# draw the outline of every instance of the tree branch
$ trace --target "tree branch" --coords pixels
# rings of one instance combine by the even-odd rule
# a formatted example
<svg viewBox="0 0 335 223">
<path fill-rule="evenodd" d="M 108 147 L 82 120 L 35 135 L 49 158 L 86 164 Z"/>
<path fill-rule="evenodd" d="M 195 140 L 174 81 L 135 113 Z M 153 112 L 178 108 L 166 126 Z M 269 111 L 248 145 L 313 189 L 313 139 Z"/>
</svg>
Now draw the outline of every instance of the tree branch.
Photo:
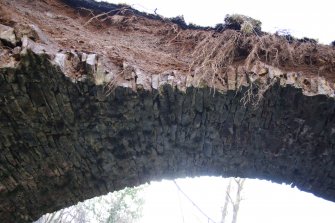
<svg viewBox="0 0 335 223">
<path fill-rule="evenodd" d="M 193 202 L 191 198 L 189 198 L 187 194 L 181 190 L 181 189 L 175 180 L 173 180 L 173 181 L 177 188 L 191 203 L 198 211 L 208 219 L 208 221 L 210 221 L 214 223 L 217 223 L 212 219 L 203 211 L 202 210 L 198 205 Z"/>
</svg>

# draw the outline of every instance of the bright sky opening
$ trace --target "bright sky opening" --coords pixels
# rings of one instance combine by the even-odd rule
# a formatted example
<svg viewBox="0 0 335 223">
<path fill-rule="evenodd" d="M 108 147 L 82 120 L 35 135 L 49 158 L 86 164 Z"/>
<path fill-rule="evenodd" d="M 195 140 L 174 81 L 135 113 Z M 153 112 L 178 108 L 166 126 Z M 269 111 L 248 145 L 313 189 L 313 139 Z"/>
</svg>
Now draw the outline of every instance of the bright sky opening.
<svg viewBox="0 0 335 223">
<path fill-rule="evenodd" d="M 284 184 L 280 185 L 263 180 L 247 179 L 242 192 L 243 199 L 241 203 L 237 221 L 239 223 L 325 223 L 334 223 L 335 215 L 335 203 L 319 198 L 309 193 L 303 192 L 297 189 Z M 172 181 L 164 181 L 160 182 L 152 182 L 150 186 L 145 190 L 145 201 L 142 223 L 152 223 L 156 222 L 165 223 L 193 223 L 198 222 L 207 223 L 208 219 L 197 210 L 179 191 Z M 176 181 L 180 187 L 209 217 L 217 222 L 220 222 L 222 208 L 225 201 L 225 195 L 228 179 L 213 177 L 202 177 L 198 178 L 180 179 Z"/>
</svg>

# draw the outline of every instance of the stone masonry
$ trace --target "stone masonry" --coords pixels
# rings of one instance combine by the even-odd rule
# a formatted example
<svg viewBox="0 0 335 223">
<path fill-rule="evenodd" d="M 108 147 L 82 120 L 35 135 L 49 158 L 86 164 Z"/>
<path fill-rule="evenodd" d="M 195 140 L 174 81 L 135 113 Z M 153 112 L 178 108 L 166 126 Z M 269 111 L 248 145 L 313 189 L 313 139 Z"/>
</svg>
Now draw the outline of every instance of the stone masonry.
<svg viewBox="0 0 335 223">
<path fill-rule="evenodd" d="M 45 213 L 52 212 L 86 199 L 120 189 L 126 186 L 135 186 L 152 180 L 169 179 L 178 177 L 207 175 L 216 176 L 234 176 L 266 179 L 276 182 L 292 183 L 302 190 L 310 192 L 329 200 L 335 201 L 335 109 L 334 98 L 327 95 L 306 96 L 300 88 L 287 84 L 282 84 L 284 76 L 269 87 L 257 104 L 245 100 L 248 94 L 253 94 L 258 91 L 249 87 L 224 91 L 216 91 L 208 87 L 186 87 L 182 90 L 167 81 L 163 75 L 152 79 L 151 90 L 146 89 L 138 82 L 135 88 L 118 86 L 111 92 L 104 85 L 95 85 L 94 78 L 89 76 L 81 81 L 76 81 L 66 76 L 58 65 L 52 64 L 46 55 L 38 55 L 28 50 L 17 67 L 0 68 L 0 218 L 2 222 L 28 222 L 36 219 Z"/>
</svg>

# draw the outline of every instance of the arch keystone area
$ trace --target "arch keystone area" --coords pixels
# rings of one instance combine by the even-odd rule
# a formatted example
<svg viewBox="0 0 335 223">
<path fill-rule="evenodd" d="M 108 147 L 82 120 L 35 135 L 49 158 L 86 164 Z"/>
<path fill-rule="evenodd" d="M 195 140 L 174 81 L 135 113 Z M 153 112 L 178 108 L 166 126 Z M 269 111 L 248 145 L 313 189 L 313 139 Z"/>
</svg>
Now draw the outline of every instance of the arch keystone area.
<svg viewBox="0 0 335 223">
<path fill-rule="evenodd" d="M 223 26 L 218 29 L 188 25 L 180 18 L 167 19 L 160 16 L 139 12 L 127 6 L 75 0 L 16 1 L 2 0 L 0 6 L 0 222 L 31 222 L 47 212 L 52 212 L 86 199 L 130 186 L 134 186 L 153 180 L 168 179 L 206 175 L 215 176 L 234 176 L 265 179 L 280 183 L 284 182 L 328 200 L 335 201 L 335 60 L 334 47 L 318 44 L 307 38 L 301 40 L 286 36 L 271 35 L 260 31 L 249 33 Z"/>
</svg>

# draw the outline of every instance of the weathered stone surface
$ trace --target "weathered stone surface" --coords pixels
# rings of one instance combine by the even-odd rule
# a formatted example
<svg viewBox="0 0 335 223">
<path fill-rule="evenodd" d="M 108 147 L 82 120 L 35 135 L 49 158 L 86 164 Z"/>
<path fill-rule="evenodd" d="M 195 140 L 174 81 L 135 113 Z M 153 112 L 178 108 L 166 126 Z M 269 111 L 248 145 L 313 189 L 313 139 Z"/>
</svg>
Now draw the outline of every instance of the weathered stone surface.
<svg viewBox="0 0 335 223">
<path fill-rule="evenodd" d="M 49 42 L 46 37 L 39 28 L 39 27 L 33 24 L 29 24 L 17 23 L 14 27 L 14 31 L 16 38 L 20 40 L 25 36 L 30 39 L 36 42 L 43 43 L 45 44 Z"/>
<path fill-rule="evenodd" d="M 16 43 L 16 37 L 14 31 L 15 30 L 11 27 L 10 27 L 0 24 L 0 40 L 6 41 L 7 42 L 13 45 L 17 44 Z"/>
<path fill-rule="evenodd" d="M 290 75 L 286 84 L 280 85 L 280 80 L 271 85 L 256 106 L 242 100 L 249 91 L 249 87 L 243 87 L 235 91 L 233 86 L 239 86 L 235 78 L 228 78 L 228 83 L 233 83 L 227 92 L 217 92 L 207 87 L 200 88 L 189 86 L 183 91 L 171 85 L 171 81 L 179 78 L 171 72 L 152 77 L 149 91 L 141 86 L 148 82 L 141 80 L 146 75 L 140 74 L 136 89 L 117 86 L 108 96 L 103 85 L 96 85 L 91 77 L 77 83 L 65 76 L 60 69 L 50 63 L 46 56 L 33 54 L 29 51 L 17 68 L 0 68 L 0 219 L 4 222 L 28 222 L 37 218 L 47 212 L 51 212 L 85 199 L 129 186 L 137 185 L 152 180 L 189 176 L 209 175 L 220 176 L 233 176 L 268 179 L 277 182 L 292 183 L 301 189 L 335 202 L 335 179 L 334 175 L 335 163 L 335 105 L 334 98 L 324 95 L 306 96 Z M 320 81 L 316 88 L 323 89 L 326 83 Z M 315 94 L 324 92 L 315 88 Z"/>
</svg>

